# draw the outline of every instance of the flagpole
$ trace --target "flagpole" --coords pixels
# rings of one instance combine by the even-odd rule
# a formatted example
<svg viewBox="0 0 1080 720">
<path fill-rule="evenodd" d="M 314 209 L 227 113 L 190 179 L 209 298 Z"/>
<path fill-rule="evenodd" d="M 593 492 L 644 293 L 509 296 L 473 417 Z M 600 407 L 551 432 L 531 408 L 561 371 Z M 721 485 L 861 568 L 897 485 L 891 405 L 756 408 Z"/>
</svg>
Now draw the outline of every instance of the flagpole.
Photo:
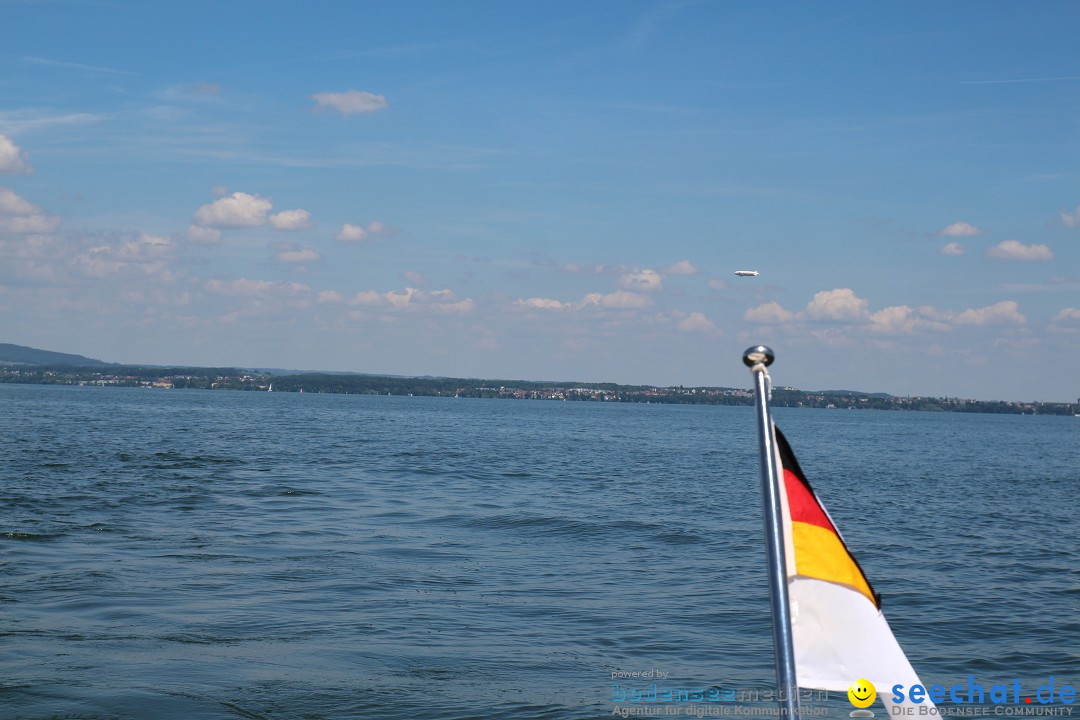
<svg viewBox="0 0 1080 720">
<path fill-rule="evenodd" d="M 770 379 L 766 368 L 775 360 L 772 350 L 765 346 L 756 346 L 744 351 L 743 361 L 750 369 L 755 381 L 755 404 L 757 412 L 763 502 L 776 669 L 781 720 L 799 720 L 800 714 L 788 590 L 780 490 L 772 420 L 769 406 L 770 394 Z"/>
</svg>

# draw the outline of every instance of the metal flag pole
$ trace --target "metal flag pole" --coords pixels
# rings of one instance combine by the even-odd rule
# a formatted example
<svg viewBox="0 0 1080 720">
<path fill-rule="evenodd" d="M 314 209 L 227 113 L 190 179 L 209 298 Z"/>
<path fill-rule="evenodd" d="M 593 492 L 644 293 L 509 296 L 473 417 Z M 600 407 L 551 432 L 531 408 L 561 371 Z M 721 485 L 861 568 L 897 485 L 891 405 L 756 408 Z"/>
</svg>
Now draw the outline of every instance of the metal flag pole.
<svg viewBox="0 0 1080 720">
<path fill-rule="evenodd" d="M 799 720 L 800 714 L 788 590 L 780 490 L 772 421 L 769 405 L 771 393 L 771 381 L 766 368 L 774 361 L 774 353 L 767 346 L 756 346 L 744 351 L 743 361 L 750 369 L 755 381 L 755 404 L 757 411 L 759 446 L 761 459 L 761 475 L 774 643 L 779 702 L 782 720 Z"/>
</svg>

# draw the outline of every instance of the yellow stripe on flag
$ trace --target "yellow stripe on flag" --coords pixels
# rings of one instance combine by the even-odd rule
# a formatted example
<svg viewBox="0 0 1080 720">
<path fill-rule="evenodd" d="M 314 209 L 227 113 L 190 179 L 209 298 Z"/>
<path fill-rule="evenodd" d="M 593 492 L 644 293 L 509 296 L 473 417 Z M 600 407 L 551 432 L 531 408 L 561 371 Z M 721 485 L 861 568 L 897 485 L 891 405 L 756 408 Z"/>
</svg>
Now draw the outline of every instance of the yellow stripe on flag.
<svg viewBox="0 0 1080 720">
<path fill-rule="evenodd" d="M 791 524 L 795 559 L 795 571 L 797 575 L 823 580 L 848 586 L 863 594 L 872 603 L 876 604 L 870 589 L 858 567 L 835 532 L 820 526 L 793 520 Z"/>
</svg>

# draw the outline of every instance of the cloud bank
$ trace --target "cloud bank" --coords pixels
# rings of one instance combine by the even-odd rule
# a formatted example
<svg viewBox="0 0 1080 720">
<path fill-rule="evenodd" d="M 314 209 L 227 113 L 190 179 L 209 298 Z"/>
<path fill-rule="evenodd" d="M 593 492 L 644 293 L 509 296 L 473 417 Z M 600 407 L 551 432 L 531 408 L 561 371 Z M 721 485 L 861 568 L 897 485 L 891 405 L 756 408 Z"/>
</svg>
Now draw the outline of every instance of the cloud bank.
<svg viewBox="0 0 1080 720">
<path fill-rule="evenodd" d="M 794 330 L 817 322 L 865 329 L 881 335 L 910 335 L 920 331 L 946 331 L 962 326 L 988 327 L 993 326 L 1023 326 L 1028 322 L 1015 301 L 1005 300 L 988 306 L 960 311 L 941 311 L 929 306 L 914 308 L 904 305 L 887 307 L 874 312 L 869 310 L 869 301 L 859 297 L 850 288 L 838 288 L 833 290 L 817 292 L 803 311 L 789 311 L 777 302 L 768 302 L 749 309 L 744 313 L 743 320 L 764 325 L 786 326 Z"/>
</svg>

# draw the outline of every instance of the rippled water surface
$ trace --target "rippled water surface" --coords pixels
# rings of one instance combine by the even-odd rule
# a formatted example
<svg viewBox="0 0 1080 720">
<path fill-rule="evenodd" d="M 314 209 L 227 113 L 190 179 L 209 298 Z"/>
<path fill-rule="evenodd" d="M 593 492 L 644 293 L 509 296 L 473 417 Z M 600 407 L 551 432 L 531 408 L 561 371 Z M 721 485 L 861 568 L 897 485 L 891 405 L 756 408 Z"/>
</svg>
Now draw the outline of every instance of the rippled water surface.
<svg viewBox="0 0 1080 720">
<path fill-rule="evenodd" d="M 662 687 L 765 688 L 774 684 L 753 411 L 743 408 L 0 385 L 0 479 L 0 718 L 152 719 L 323 718 L 451 719 L 602 718 L 612 714 L 614 672 L 656 669 L 669 674 Z M 778 409 L 777 416 L 807 473 L 879 592 L 895 632 L 924 681 L 952 685 L 972 674 L 987 684 L 1020 678 L 1026 693 L 1049 680 L 1080 685 L 1080 571 L 1076 509 L 1080 478 L 1080 418 L 796 410 Z M 847 717 L 847 703 L 834 703 L 834 716 Z"/>
</svg>

